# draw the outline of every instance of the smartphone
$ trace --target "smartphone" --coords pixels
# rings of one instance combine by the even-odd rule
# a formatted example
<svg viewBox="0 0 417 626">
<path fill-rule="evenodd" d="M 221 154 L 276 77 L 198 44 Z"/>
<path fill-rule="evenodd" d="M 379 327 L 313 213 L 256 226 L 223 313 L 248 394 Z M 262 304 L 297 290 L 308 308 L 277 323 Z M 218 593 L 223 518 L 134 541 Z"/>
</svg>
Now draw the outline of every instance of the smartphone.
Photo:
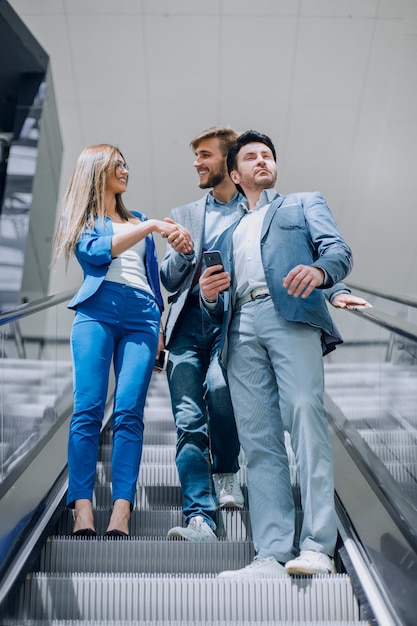
<svg viewBox="0 0 417 626">
<path fill-rule="evenodd" d="M 163 348 L 160 352 L 159 356 L 156 360 L 155 358 L 154 369 L 155 369 L 159 371 L 164 371 L 167 369 L 167 365 L 168 361 L 169 351 Z"/>
<path fill-rule="evenodd" d="M 214 265 L 222 265 L 223 267 L 223 263 L 220 251 L 216 250 L 213 250 L 209 251 L 203 252 L 205 263 L 207 267 L 210 267 Z M 223 270 L 219 270 L 219 272 Z"/>
</svg>

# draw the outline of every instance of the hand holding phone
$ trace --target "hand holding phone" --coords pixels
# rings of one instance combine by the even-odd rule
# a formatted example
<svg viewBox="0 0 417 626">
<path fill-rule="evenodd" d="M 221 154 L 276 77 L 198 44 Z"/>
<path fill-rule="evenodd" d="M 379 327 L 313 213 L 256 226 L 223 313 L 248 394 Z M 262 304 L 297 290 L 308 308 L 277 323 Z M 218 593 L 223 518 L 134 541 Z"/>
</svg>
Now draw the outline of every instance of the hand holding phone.
<svg viewBox="0 0 417 626">
<path fill-rule="evenodd" d="M 164 371 L 167 369 L 167 365 L 168 361 L 169 351 L 165 349 L 161 349 L 159 355 L 159 356 L 155 361 L 154 365 L 154 369 L 160 371 Z"/>
<path fill-rule="evenodd" d="M 230 285 L 230 277 L 225 271 L 220 251 L 218 250 L 210 250 L 203 253 L 204 260 L 207 268 L 214 266 L 221 266 L 221 268 L 211 273 L 211 275 L 206 277 L 204 272 L 200 279 L 200 287 L 201 293 L 206 302 L 216 302 L 219 293 L 228 289 Z M 223 275 L 221 277 L 217 277 L 218 273 Z"/>
</svg>

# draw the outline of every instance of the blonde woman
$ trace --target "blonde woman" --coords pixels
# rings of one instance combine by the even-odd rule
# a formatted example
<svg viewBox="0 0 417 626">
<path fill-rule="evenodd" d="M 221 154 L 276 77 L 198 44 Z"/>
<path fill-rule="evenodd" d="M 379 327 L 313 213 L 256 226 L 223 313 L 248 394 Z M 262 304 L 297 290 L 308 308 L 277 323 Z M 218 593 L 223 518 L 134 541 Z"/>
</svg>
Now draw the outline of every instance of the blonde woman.
<svg viewBox="0 0 417 626">
<path fill-rule="evenodd" d="M 134 501 L 142 451 L 144 405 L 155 359 L 163 347 L 163 336 L 160 319 L 163 307 L 153 233 L 157 233 L 186 254 L 193 249 L 188 231 L 168 218 L 164 220 L 148 219 L 141 213 L 128 211 L 121 198 L 127 188 L 129 171 L 121 151 L 112 145 L 101 144 L 85 148 L 80 155 L 63 200 L 61 216 L 56 236 L 55 257 L 75 255 L 84 273 L 84 282 L 68 306 L 75 311 L 71 340 L 74 374 L 74 411 L 70 426 L 68 449 L 69 485 L 66 504 L 74 510 L 73 536 L 96 537 L 92 506 L 99 438 L 107 393 L 110 367 L 112 360 L 116 379 L 113 414 L 112 487 L 113 507 L 106 533 L 107 537 L 127 537 L 129 533 L 129 520 Z"/>
</svg>

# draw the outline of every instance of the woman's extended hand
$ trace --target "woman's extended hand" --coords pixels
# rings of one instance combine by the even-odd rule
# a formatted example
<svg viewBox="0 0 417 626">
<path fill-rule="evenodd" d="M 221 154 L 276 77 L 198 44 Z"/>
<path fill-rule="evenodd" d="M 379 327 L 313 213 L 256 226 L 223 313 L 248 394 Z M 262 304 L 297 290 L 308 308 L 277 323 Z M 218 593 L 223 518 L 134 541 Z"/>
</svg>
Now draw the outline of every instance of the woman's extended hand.
<svg viewBox="0 0 417 626">
<path fill-rule="evenodd" d="M 161 234 L 166 237 L 168 242 L 176 252 L 181 252 L 184 254 L 192 254 L 194 247 L 190 233 L 181 225 L 175 222 L 169 218 L 165 218 L 163 223 L 165 224 L 167 234 Z"/>
</svg>

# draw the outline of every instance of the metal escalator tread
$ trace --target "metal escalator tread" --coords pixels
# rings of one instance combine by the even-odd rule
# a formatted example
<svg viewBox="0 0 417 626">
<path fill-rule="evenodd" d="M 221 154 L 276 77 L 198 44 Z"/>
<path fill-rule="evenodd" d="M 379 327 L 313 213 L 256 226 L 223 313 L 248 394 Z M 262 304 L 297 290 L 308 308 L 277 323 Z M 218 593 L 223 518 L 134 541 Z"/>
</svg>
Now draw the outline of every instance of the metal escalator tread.
<svg viewBox="0 0 417 626">
<path fill-rule="evenodd" d="M 199 624 L 207 621 L 232 623 L 242 621 L 248 623 L 270 622 L 282 624 L 297 622 L 304 624 L 322 622 L 328 626 L 338 622 L 358 624 L 358 608 L 347 576 L 339 574 L 327 577 L 270 579 L 246 581 L 221 580 L 209 575 L 172 577 L 157 575 L 97 575 L 85 574 L 59 575 L 35 574 L 25 584 L 25 597 L 22 605 L 30 608 L 30 619 L 42 619 L 46 613 L 62 620 L 99 620 L 112 623 L 117 620 L 136 623 L 140 620 L 157 624 L 170 620 L 185 624 Z M 17 617 L 23 620 L 29 617 L 23 610 Z"/>
<path fill-rule="evenodd" d="M 116 626 L 243 626 L 311 626 L 350 626 L 366 625 L 360 619 L 358 603 L 347 575 L 251 580 L 216 579 L 216 574 L 225 569 L 237 569 L 248 564 L 254 555 L 248 510 L 227 510 L 219 513 L 219 542 L 199 543 L 166 540 L 166 532 L 171 526 L 181 524 L 181 489 L 172 468 L 175 456 L 175 429 L 169 407 L 166 378 L 155 375 L 151 382 L 145 414 L 144 452 L 135 505 L 130 523 L 131 539 L 120 541 L 109 541 L 100 536 L 92 540 L 70 538 L 71 520 L 68 510 L 64 512 L 56 527 L 55 533 L 43 547 L 37 568 L 25 581 L 9 613 L 8 626 L 102 626 L 107 623 Z M 102 536 L 108 521 L 111 502 L 111 485 L 108 481 L 111 434 L 104 432 L 102 438 L 103 448 L 98 467 L 98 478 L 95 490 L 95 515 L 97 531 Z M 295 503 L 299 503 L 299 491 L 293 471 Z M 246 472 L 242 459 L 241 482 L 246 482 Z M 298 510 L 297 523 L 298 529 L 302 519 Z"/>
<path fill-rule="evenodd" d="M 168 530 L 174 526 L 182 525 L 183 521 L 181 507 L 171 507 L 166 509 L 134 509 L 131 514 L 130 529 L 132 537 L 149 538 L 155 539 L 158 531 L 160 537 L 165 538 Z M 238 510 L 231 509 L 224 511 L 218 515 L 217 536 L 226 537 L 234 541 L 249 540 L 251 536 L 249 513 L 247 509 Z M 56 534 L 70 536 L 73 522 L 70 515 L 63 515 L 56 529 Z M 108 510 L 95 511 L 96 528 L 100 536 L 104 534 L 108 521 Z"/>
<path fill-rule="evenodd" d="M 198 622 L 198 626 L 369 626 L 369 622 L 363 621 L 334 621 L 330 622 L 326 621 L 293 621 L 289 622 L 265 621 L 255 621 L 240 620 L 234 621 L 229 619 L 225 621 L 201 620 L 197 622 L 188 622 L 173 620 L 135 620 L 134 622 L 123 620 L 114 620 L 108 622 L 109 626 L 130 626 L 132 623 L 135 626 L 195 626 Z M 12 620 L 1 626 L 103 626 L 107 623 L 100 620 L 65 620 L 55 619 L 46 621 L 44 620 L 31 620 Z"/>
<path fill-rule="evenodd" d="M 254 555 L 251 541 L 236 541 L 222 540 L 211 542 L 192 542 L 174 541 L 163 538 L 131 538 L 127 540 L 108 540 L 100 538 L 96 540 L 62 539 L 49 540 L 42 553 L 40 562 L 41 570 L 54 574 L 78 572 L 100 574 L 156 574 L 171 575 L 192 573 L 199 574 L 214 574 L 226 569 L 231 565 L 233 569 L 243 567 L 252 560 Z"/>
</svg>

